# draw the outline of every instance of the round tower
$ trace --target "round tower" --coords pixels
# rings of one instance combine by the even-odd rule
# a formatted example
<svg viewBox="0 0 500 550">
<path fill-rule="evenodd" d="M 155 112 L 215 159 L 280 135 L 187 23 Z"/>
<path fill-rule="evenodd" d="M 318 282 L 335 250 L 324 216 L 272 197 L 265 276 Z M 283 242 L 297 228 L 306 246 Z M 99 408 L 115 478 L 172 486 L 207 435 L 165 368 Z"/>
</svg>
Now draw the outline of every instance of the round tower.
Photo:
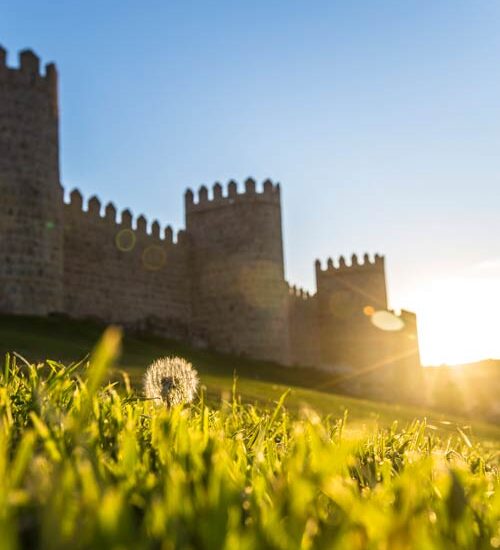
<svg viewBox="0 0 500 550">
<path fill-rule="evenodd" d="M 218 182 L 214 185 L 211 199 L 205 186 L 200 187 L 197 203 L 190 189 L 186 193 L 186 229 L 192 245 L 192 326 L 194 343 L 204 344 L 220 351 L 288 364 L 288 315 L 287 308 L 288 288 L 284 278 L 280 193 L 279 185 L 267 180 L 261 192 L 257 192 L 255 181 L 249 178 L 245 183 L 244 193 L 238 193 L 236 182 L 229 182 L 226 195 Z"/>
<path fill-rule="evenodd" d="M 6 313 L 44 315 L 62 310 L 62 214 L 63 198 L 59 178 L 57 73 L 54 64 L 48 64 L 44 75 L 40 74 L 39 59 L 31 50 L 20 52 L 20 67 L 15 69 L 6 67 L 6 51 L 0 47 L 0 312 Z"/>
</svg>

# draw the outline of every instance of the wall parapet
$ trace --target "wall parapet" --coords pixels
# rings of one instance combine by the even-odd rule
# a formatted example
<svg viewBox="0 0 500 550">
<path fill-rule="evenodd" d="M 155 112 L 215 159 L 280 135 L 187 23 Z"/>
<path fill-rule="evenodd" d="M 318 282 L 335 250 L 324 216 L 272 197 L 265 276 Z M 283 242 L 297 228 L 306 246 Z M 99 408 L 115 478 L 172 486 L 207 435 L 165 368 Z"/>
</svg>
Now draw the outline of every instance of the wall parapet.
<svg viewBox="0 0 500 550">
<path fill-rule="evenodd" d="M 302 288 L 295 285 L 291 285 L 287 283 L 288 285 L 288 292 L 290 297 L 305 301 L 306 301 L 311 299 L 315 297 L 308 291 Z"/>
<path fill-rule="evenodd" d="M 45 66 L 45 73 L 40 72 L 40 59 L 31 49 L 22 50 L 19 54 L 19 67 L 9 67 L 7 64 L 7 50 L 0 45 L 0 81 L 21 85 L 46 87 L 50 92 L 56 92 L 57 88 L 57 71 L 54 63 L 47 63 Z"/>
<path fill-rule="evenodd" d="M 186 213 L 202 211 L 236 203 L 249 202 L 264 202 L 280 204 L 280 183 L 273 183 L 270 179 L 266 179 L 263 183 L 261 191 L 257 190 L 257 186 L 256 181 L 252 178 L 247 178 L 244 183 L 244 189 L 242 193 L 238 192 L 238 184 L 233 180 L 228 182 L 226 195 L 224 194 L 222 185 L 216 181 L 212 187 L 212 194 L 210 198 L 208 188 L 203 184 L 198 191 L 197 201 L 195 203 L 195 196 L 192 190 L 188 188 L 185 193 L 185 205 Z"/>
<path fill-rule="evenodd" d="M 334 274 L 358 271 L 370 271 L 384 269 L 385 257 L 376 253 L 372 259 L 368 253 L 365 253 L 361 263 L 359 258 L 356 254 L 352 254 L 349 265 L 346 261 L 345 257 L 341 255 L 339 258 L 334 261 L 331 257 L 327 259 L 326 266 L 323 270 L 322 263 L 319 259 L 316 260 L 315 265 L 317 275 L 322 274 L 322 275 L 329 274 L 336 275 Z"/>
<path fill-rule="evenodd" d="M 183 245 L 187 243 L 187 235 L 185 230 L 178 230 L 174 241 L 174 231 L 170 225 L 165 226 L 163 229 L 158 220 L 155 220 L 150 224 L 145 216 L 141 214 L 134 220 L 134 216 L 129 209 L 123 209 L 120 213 L 120 221 L 118 221 L 117 210 L 114 204 L 110 202 L 105 205 L 104 214 L 102 211 L 102 203 L 95 195 L 84 201 L 82 194 L 78 189 L 73 189 L 69 196 L 69 201 L 64 204 L 66 211 L 70 212 L 75 216 L 81 216 L 98 224 L 104 224 L 109 226 L 111 230 L 119 231 L 123 229 L 128 229 L 133 232 L 136 237 L 149 238 L 157 243 L 169 245 Z"/>
</svg>

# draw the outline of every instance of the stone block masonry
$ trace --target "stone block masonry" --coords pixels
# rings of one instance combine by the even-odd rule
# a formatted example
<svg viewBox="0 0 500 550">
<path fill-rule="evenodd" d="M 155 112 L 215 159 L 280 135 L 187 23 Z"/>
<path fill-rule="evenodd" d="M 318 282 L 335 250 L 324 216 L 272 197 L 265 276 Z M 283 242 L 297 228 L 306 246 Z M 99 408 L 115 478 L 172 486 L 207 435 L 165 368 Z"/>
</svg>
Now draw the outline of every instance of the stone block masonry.
<svg viewBox="0 0 500 550">
<path fill-rule="evenodd" d="M 62 309 L 62 278 L 63 258 L 61 225 L 62 221 L 62 191 L 59 181 L 59 153 L 57 97 L 57 73 L 53 63 L 46 66 L 44 75 L 40 74 L 39 59 L 29 50 L 21 52 L 19 69 L 8 68 L 6 64 L 6 50 L 0 48 L 0 310 L 19 313 L 44 315 L 52 311 Z"/>
<path fill-rule="evenodd" d="M 128 209 L 119 214 L 112 203 L 103 207 L 96 196 L 85 202 L 78 189 L 71 193 L 69 202 L 65 204 L 59 176 L 59 158 L 57 76 L 55 65 L 49 64 L 41 75 L 39 58 L 29 50 L 21 52 L 19 68 L 8 68 L 5 49 L 0 48 L 0 303 L 1 313 L 44 315 L 57 312 L 76 318 L 90 318 L 153 332 L 223 352 L 292 365 L 307 365 L 353 373 L 376 372 L 376 380 L 382 380 L 381 372 L 390 373 L 391 385 L 402 386 L 419 368 L 418 342 L 415 316 L 407 311 L 400 314 L 401 330 L 385 331 L 371 323 L 367 312 L 388 310 L 384 258 L 377 255 L 372 261 L 367 254 L 362 262 L 353 254 L 349 266 L 342 256 L 337 266 L 329 259 L 325 269 L 316 261 L 317 292 L 313 295 L 289 285 L 284 274 L 280 184 L 267 180 L 261 186 L 249 177 L 240 191 L 236 182 L 200 187 L 196 196 L 189 188 L 185 194 L 185 228 L 175 236 L 171 227 L 148 222 L 144 216 L 134 217 Z"/>
<path fill-rule="evenodd" d="M 76 190 L 70 194 L 70 203 L 63 206 L 63 238 L 65 257 L 63 274 L 64 302 L 63 311 L 75 318 L 93 318 L 136 328 L 152 330 L 166 336 L 181 339 L 188 339 L 191 313 L 191 302 L 189 278 L 189 243 L 184 232 L 179 232 L 177 242 L 173 242 L 173 233 L 170 226 L 161 231 L 159 223 L 154 221 L 148 233 L 146 219 L 142 216 L 138 218 L 134 228 L 132 215 L 129 210 L 122 211 L 120 223 L 114 205 L 108 203 L 103 216 L 100 203 L 96 197 L 90 198 L 86 211 L 82 207 L 82 195 Z"/>
<path fill-rule="evenodd" d="M 209 200 L 207 187 L 201 186 L 196 204 L 192 193 L 189 189 L 185 195 L 186 229 L 192 245 L 192 333 L 214 348 L 225 352 L 288 363 L 288 327 L 287 288 L 285 282 L 281 227 L 281 209 L 279 184 L 275 185 L 269 180 L 265 181 L 262 192 L 257 192 L 255 180 L 248 178 L 245 183 L 244 193 L 238 193 L 236 181 L 230 182 L 225 196 L 220 184 L 216 183 L 213 188 L 213 198 Z"/>
</svg>

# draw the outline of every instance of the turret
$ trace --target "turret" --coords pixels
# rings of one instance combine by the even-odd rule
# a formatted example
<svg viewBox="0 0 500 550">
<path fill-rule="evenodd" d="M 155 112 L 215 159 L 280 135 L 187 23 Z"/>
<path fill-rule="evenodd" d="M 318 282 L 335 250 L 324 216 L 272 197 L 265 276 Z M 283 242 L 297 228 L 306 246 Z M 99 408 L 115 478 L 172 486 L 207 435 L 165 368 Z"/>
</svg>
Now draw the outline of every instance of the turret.
<svg viewBox="0 0 500 550">
<path fill-rule="evenodd" d="M 0 48 L 0 71 L 2 71 L 6 69 L 6 60 L 7 52 L 1 45 Z"/>
<path fill-rule="evenodd" d="M 192 273 L 193 277 L 193 340 L 224 352 L 233 353 L 284 363 L 288 363 L 288 327 L 287 318 L 288 288 L 284 278 L 280 198 L 279 185 L 267 180 L 260 191 L 254 179 L 248 178 L 245 182 L 243 192 L 238 192 L 237 182 L 229 181 L 226 194 L 219 183 L 214 184 L 210 198 L 207 186 L 200 187 L 196 201 L 194 192 L 188 190 L 185 195 L 186 219 L 186 229 L 193 247 Z"/>
<path fill-rule="evenodd" d="M 373 346 L 373 339 L 379 337 L 366 314 L 367 311 L 387 310 L 387 299 L 384 257 L 376 254 L 372 260 L 368 254 L 364 254 L 362 263 L 354 253 L 348 265 L 343 255 L 335 262 L 329 257 L 323 270 L 320 260 L 316 262 L 316 273 L 319 326 L 321 342 L 321 363 L 325 366 L 356 369 L 364 368 L 373 358 L 373 352 L 379 345 Z"/>
<path fill-rule="evenodd" d="M 361 264 L 356 254 L 352 254 L 350 264 L 347 264 L 345 257 L 341 255 L 336 263 L 332 258 L 327 258 L 326 269 L 322 269 L 321 261 L 317 260 L 315 266 L 317 287 L 320 294 L 330 294 L 340 292 L 344 295 L 348 293 L 352 302 L 359 305 L 358 309 L 361 314 L 363 307 L 368 305 L 376 309 L 387 309 L 387 299 L 385 273 L 385 258 L 376 253 L 372 261 L 368 253 L 364 253 Z"/>
<path fill-rule="evenodd" d="M 59 177 L 59 150 L 57 94 L 57 74 L 54 65 L 47 66 L 45 75 L 40 74 L 40 59 L 30 50 L 20 52 L 18 69 L 6 66 L 6 50 L 0 48 L 0 206 L 0 311 L 7 313 L 45 315 L 51 312 L 62 311 L 62 270 L 62 216 L 63 200 Z"/>
<path fill-rule="evenodd" d="M 34 53 L 32 50 L 24 50 L 20 52 L 20 71 L 26 75 L 36 79 L 39 75 L 40 67 L 40 61 L 38 57 Z"/>
</svg>

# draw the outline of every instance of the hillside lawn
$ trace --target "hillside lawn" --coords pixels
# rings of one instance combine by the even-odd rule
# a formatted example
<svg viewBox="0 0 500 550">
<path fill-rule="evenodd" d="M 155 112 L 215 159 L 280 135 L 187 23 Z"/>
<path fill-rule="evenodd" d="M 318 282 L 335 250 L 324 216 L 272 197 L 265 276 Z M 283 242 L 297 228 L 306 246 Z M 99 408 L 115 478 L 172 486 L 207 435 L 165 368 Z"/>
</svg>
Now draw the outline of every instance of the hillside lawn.
<svg viewBox="0 0 500 550">
<path fill-rule="evenodd" d="M 198 371 L 209 402 L 215 404 L 221 400 L 230 398 L 235 376 L 237 392 L 242 401 L 272 407 L 286 391 L 290 389 L 285 405 L 293 413 L 304 407 L 312 408 L 321 414 L 342 417 L 347 409 L 349 429 L 355 431 L 373 430 L 377 426 L 388 427 L 395 421 L 404 426 L 416 419 L 426 419 L 430 429 L 442 435 L 452 434 L 481 441 L 486 448 L 500 449 L 500 427 L 464 417 L 457 417 L 416 407 L 355 398 L 337 393 L 330 375 L 315 369 L 299 367 L 285 367 L 275 364 L 219 354 L 203 350 L 194 350 L 185 344 L 149 335 L 124 334 L 122 353 L 117 367 L 127 372 L 133 385 L 140 391 L 141 379 L 145 369 L 154 359 L 167 355 L 178 355 L 190 361 Z M 42 361 L 48 358 L 66 363 L 80 360 L 86 357 L 99 339 L 105 327 L 92 322 L 71 320 L 61 317 L 38 318 L 15 316 L 0 316 L 0 353 L 16 352 L 29 361 Z"/>
</svg>

